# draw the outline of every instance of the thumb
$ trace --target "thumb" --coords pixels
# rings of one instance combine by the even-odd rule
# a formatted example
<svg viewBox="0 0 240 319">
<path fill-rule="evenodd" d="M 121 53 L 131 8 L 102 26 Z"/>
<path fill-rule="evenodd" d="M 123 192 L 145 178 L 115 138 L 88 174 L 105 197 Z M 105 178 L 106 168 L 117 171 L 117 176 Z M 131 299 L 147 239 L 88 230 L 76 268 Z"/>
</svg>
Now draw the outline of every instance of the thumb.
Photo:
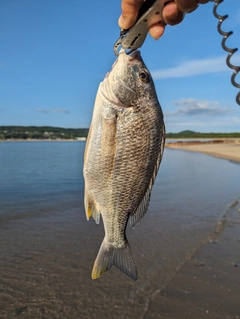
<svg viewBox="0 0 240 319">
<path fill-rule="evenodd" d="M 119 26 L 123 29 L 127 29 L 131 27 L 135 22 L 137 18 L 139 10 L 141 7 L 144 1 L 145 0 L 122 0 L 122 13 L 118 21 Z"/>
</svg>

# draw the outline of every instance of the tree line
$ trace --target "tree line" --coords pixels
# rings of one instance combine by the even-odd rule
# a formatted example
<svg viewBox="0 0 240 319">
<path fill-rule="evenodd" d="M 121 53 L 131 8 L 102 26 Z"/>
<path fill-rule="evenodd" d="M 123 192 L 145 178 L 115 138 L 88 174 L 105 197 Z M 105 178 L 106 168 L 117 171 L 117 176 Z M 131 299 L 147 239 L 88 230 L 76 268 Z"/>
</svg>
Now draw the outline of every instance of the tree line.
<svg viewBox="0 0 240 319">
<path fill-rule="evenodd" d="M 25 140 L 30 139 L 42 139 L 46 140 L 47 139 L 51 140 L 58 139 L 67 140 L 72 139 L 76 139 L 84 137 L 86 138 L 88 133 L 88 128 L 66 128 L 46 126 L 0 126 L 0 140 L 17 139 L 21 139 Z M 184 138 L 236 138 L 240 138 L 240 132 L 230 133 L 203 133 L 187 130 L 177 133 L 167 133 L 166 137 L 175 139 Z"/>
<path fill-rule="evenodd" d="M 66 140 L 71 139 L 75 139 L 83 137 L 87 137 L 88 132 L 88 128 L 79 128 L 75 129 L 71 128 L 66 128 L 46 126 L 40 126 L 42 127 L 34 126 L 0 126 L 0 140 L 15 139 L 24 139 L 22 140 L 29 139 L 61 139 Z"/>
</svg>

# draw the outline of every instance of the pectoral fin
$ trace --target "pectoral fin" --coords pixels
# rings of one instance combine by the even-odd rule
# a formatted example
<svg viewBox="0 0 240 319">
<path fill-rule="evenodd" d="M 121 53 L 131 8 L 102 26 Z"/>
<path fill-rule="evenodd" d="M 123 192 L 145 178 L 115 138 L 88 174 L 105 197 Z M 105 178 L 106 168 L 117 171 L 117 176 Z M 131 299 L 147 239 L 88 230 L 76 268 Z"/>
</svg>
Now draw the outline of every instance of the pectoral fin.
<svg viewBox="0 0 240 319">
<path fill-rule="evenodd" d="M 85 211 L 87 220 L 92 216 L 93 219 L 95 220 L 96 224 L 99 224 L 100 220 L 100 213 L 97 209 L 96 206 L 97 206 L 93 199 L 92 198 L 91 193 L 90 195 L 87 189 L 85 189 L 84 200 Z"/>
<path fill-rule="evenodd" d="M 88 148 L 89 146 L 89 142 L 91 138 L 92 130 L 92 124 L 89 129 L 89 130 L 86 143 L 84 155 L 84 165 L 85 165 L 87 157 Z"/>
</svg>

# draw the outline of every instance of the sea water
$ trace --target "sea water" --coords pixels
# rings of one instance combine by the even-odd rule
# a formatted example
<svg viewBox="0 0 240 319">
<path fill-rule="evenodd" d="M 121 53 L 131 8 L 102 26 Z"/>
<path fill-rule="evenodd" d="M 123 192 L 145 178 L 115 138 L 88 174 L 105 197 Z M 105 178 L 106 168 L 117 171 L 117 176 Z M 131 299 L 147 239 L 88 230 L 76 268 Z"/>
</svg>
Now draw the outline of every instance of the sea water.
<svg viewBox="0 0 240 319">
<path fill-rule="evenodd" d="M 193 254 L 210 235 L 214 233 L 216 225 L 225 215 L 233 202 L 240 198 L 240 164 L 202 154 L 178 150 L 166 149 L 154 187 L 148 212 L 141 222 L 133 230 L 128 227 L 127 234 L 138 269 L 139 278 L 136 283 L 114 268 L 95 281 L 91 280 L 90 276 L 93 263 L 104 235 L 102 222 L 97 226 L 93 220 L 86 221 L 83 203 L 83 192 L 84 188 L 82 171 L 85 142 L 2 142 L 0 146 L 0 312 L 0 318 L 11 318 L 18 313 L 25 312 L 25 318 L 139 318 L 145 310 L 151 295 L 168 283 L 187 258 Z"/>
</svg>

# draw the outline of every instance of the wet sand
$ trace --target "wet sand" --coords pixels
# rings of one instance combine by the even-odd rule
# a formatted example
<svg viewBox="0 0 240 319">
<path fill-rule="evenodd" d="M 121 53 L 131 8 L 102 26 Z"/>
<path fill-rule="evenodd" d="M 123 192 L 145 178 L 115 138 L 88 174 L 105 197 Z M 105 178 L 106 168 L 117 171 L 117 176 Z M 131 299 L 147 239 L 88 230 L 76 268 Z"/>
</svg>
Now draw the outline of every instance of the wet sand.
<svg viewBox="0 0 240 319">
<path fill-rule="evenodd" d="M 240 139 L 215 139 L 215 140 L 203 142 L 193 141 L 190 142 L 180 141 L 176 143 L 166 143 L 166 147 L 176 149 L 180 149 L 188 151 L 205 153 L 205 154 L 216 157 L 224 159 L 232 160 L 233 161 L 240 162 Z"/>
<path fill-rule="evenodd" d="M 164 319 L 221 319 L 226 318 L 233 319 L 240 318 L 240 205 L 237 200 L 228 213 L 216 227 L 215 232 L 209 239 L 207 243 L 203 244 L 195 254 L 188 260 L 184 264 L 170 283 L 163 289 L 155 294 L 149 304 L 148 310 L 145 319 L 155 318 Z M 161 312 L 158 311 L 161 307 Z"/>
<path fill-rule="evenodd" d="M 38 219 L 30 220 L 24 224 L 16 221 L 2 225 L 0 241 L 1 252 L 0 271 L 0 319 L 20 318 L 31 319 L 73 319 L 116 319 L 154 318 L 167 319 L 219 319 L 226 318 L 233 319 L 240 318 L 240 203 L 237 199 L 216 225 L 208 237 L 204 236 L 198 249 L 190 254 L 184 255 L 186 242 L 179 237 L 171 242 L 164 242 L 164 238 L 170 229 L 162 220 L 159 257 L 153 249 L 157 247 L 157 228 L 152 230 L 152 248 L 150 243 L 143 241 L 138 247 L 139 235 L 143 237 L 150 225 L 142 223 L 143 231 L 129 237 L 132 245 L 138 253 L 135 257 L 140 275 L 138 281 L 134 282 L 114 268 L 99 280 L 90 280 L 90 273 L 93 261 L 103 235 L 102 227 L 94 227 L 94 222 L 82 222 L 78 209 L 68 210 L 68 220 L 62 215 L 52 212 L 51 218 L 42 216 Z M 182 261 L 177 270 L 167 261 L 177 254 L 181 255 Z M 193 228 L 184 226 L 182 236 L 191 239 L 190 243 L 195 240 Z M 156 268 L 156 263 L 160 265 L 160 271 L 152 277 L 151 268 Z M 176 229 L 182 228 L 177 221 Z"/>
</svg>

